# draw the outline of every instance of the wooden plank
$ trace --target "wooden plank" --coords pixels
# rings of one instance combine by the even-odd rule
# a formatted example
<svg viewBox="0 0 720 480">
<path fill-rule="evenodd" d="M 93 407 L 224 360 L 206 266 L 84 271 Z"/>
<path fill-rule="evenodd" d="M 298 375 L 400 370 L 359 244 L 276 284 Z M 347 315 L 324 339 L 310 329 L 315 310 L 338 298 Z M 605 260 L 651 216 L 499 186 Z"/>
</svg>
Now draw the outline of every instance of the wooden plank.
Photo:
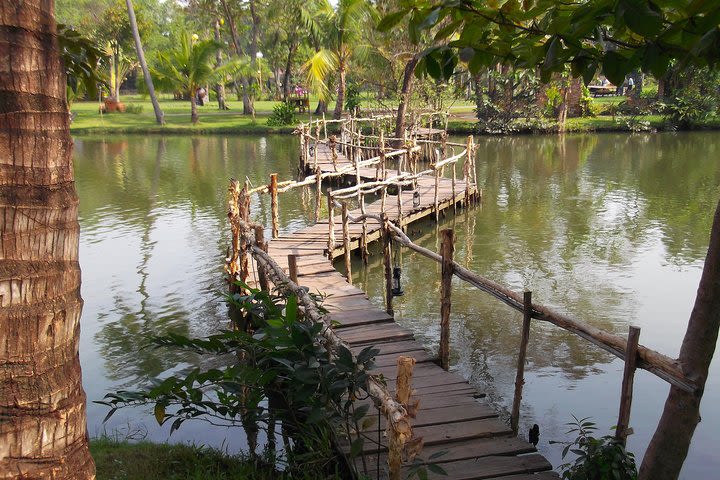
<svg viewBox="0 0 720 480">
<path fill-rule="evenodd" d="M 439 465 L 446 471 L 447 475 L 439 475 L 428 471 L 428 479 L 441 479 L 468 480 L 489 479 L 495 477 L 502 477 L 513 474 L 538 472 L 553 468 L 546 459 L 538 454 L 529 454 L 522 456 L 492 456 L 441 463 Z"/>
</svg>

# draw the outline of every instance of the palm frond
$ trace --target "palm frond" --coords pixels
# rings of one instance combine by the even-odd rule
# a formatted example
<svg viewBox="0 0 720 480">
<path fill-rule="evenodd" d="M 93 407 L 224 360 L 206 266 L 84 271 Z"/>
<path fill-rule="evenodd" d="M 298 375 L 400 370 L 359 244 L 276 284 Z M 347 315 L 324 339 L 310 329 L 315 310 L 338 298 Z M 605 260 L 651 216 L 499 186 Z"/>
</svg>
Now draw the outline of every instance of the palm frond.
<svg viewBox="0 0 720 480">
<path fill-rule="evenodd" d="M 313 55 L 303 66 L 303 70 L 306 75 L 307 84 L 313 92 L 320 96 L 321 100 L 327 100 L 330 96 L 330 91 L 327 85 L 327 79 L 330 73 L 337 69 L 339 60 L 336 52 L 326 49 L 322 49 Z"/>
</svg>

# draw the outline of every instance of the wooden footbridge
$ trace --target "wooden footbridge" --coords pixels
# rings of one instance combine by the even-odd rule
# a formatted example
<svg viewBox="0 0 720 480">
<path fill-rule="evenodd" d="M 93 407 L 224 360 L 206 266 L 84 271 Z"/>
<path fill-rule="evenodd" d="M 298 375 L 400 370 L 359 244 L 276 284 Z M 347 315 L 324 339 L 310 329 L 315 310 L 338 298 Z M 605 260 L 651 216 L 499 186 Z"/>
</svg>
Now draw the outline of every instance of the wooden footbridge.
<svg viewBox="0 0 720 480">
<path fill-rule="evenodd" d="M 233 233 L 233 252 L 227 267 L 230 276 L 252 284 L 254 278 L 262 289 L 275 285 L 297 295 L 308 319 L 327 323 L 324 334 L 330 346 L 346 345 L 355 355 L 370 344 L 379 350 L 375 374 L 382 374 L 387 383 L 374 379 L 368 385 L 369 400 L 383 413 L 380 426 L 387 434 L 377 437 L 377 424 L 367 432 L 354 431 L 339 446 L 347 451 L 357 436 L 365 437 L 360 454 L 351 459 L 358 473 L 369 478 L 399 478 L 402 460 L 415 455 L 422 444 L 417 461 L 439 465 L 447 474 L 446 478 L 429 471 L 429 478 L 531 480 L 559 478 L 532 444 L 517 436 L 519 411 L 530 322 L 532 318 L 552 322 L 627 360 L 617 433 L 624 438 L 629 417 L 634 367 L 646 368 L 672 384 L 693 388 L 673 360 L 637 344 L 637 337 L 627 340 L 587 325 L 532 302 L 529 292 L 517 293 L 469 271 L 453 261 L 453 231 L 443 230 L 441 253 L 432 252 L 414 244 L 404 233 L 404 227 L 423 218 L 437 218 L 445 211 L 469 207 L 481 197 L 475 176 L 475 151 L 472 136 L 463 144 L 449 142 L 445 133 L 428 127 L 400 139 L 383 137 L 382 117 L 336 121 L 318 121 L 299 126 L 301 153 L 300 168 L 307 175 L 303 180 L 279 182 L 275 174 L 268 185 L 252 189 L 232 181 L 229 215 Z M 510 425 L 501 420 L 495 407 L 460 375 L 448 371 L 451 278 L 455 275 L 524 313 L 515 395 Z M 442 264 L 439 318 L 441 326 L 440 350 L 436 357 L 415 340 L 412 333 L 394 322 L 392 249 L 403 246 Z M 384 310 L 371 303 L 364 291 L 352 285 L 350 255 L 355 249 L 367 260 L 367 245 L 375 240 L 383 243 L 386 301 Z M 292 188 L 316 186 L 315 225 L 280 236 L 277 195 Z M 268 193 L 272 201 L 272 239 L 266 240 L 263 226 L 252 224 L 249 219 L 250 195 Z M 323 305 L 327 312 L 319 311 L 307 290 L 328 295 Z M 352 186 L 321 191 L 322 181 L 351 182 Z M 344 257 L 344 273 L 339 272 L 332 261 Z M 321 221 L 321 207 L 326 206 L 330 216 Z"/>
</svg>

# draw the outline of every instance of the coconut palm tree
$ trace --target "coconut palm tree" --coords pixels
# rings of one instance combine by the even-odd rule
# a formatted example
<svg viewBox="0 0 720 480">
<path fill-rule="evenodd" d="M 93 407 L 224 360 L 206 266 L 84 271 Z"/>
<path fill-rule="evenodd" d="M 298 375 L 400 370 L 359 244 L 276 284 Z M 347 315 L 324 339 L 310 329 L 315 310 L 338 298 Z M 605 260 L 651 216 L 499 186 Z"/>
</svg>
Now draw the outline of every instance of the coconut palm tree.
<svg viewBox="0 0 720 480">
<path fill-rule="evenodd" d="M 82 302 L 80 288 L 78 202 L 72 167 L 73 142 L 70 136 L 65 73 L 61 60 L 52 1 L 27 0 L 23 2 L 3 2 L 0 8 L 0 43 L 8 56 L 0 81 L 0 164 L 0 216 L 2 220 L 2 254 L 0 258 L 0 419 L 0 479 L 32 478 L 43 479 L 57 478 L 90 479 L 95 477 L 95 468 L 89 452 L 86 424 L 86 398 L 82 387 L 79 357 L 79 325 Z"/>
<path fill-rule="evenodd" d="M 224 80 L 229 73 L 237 72 L 241 63 L 235 60 L 218 68 L 214 67 L 215 53 L 222 45 L 212 40 L 201 40 L 187 32 L 181 32 L 175 49 L 158 54 L 156 68 L 151 71 L 161 88 L 176 92 L 181 92 L 189 97 L 191 105 L 191 120 L 194 125 L 199 119 L 197 108 L 196 94 L 199 88 L 217 80 Z"/>
<path fill-rule="evenodd" d="M 325 20 L 325 41 L 326 47 L 317 52 L 305 65 L 308 76 L 308 82 L 323 99 L 329 96 L 328 78 L 334 71 L 337 75 L 337 95 L 333 118 L 338 119 L 342 114 L 346 88 L 346 76 L 350 60 L 354 58 L 360 60 L 368 54 L 369 47 L 361 43 L 363 31 L 374 27 L 376 20 L 377 14 L 371 3 L 367 0 L 338 0 L 335 8 L 331 9 Z"/>
<path fill-rule="evenodd" d="M 138 59 L 142 69 L 144 78 L 153 107 L 156 118 L 156 122 L 160 125 L 164 125 L 164 115 L 160 107 L 155 91 L 151 76 L 146 62 L 141 40 L 138 29 L 134 8 L 131 0 L 126 0 L 129 20 L 136 48 Z"/>
</svg>

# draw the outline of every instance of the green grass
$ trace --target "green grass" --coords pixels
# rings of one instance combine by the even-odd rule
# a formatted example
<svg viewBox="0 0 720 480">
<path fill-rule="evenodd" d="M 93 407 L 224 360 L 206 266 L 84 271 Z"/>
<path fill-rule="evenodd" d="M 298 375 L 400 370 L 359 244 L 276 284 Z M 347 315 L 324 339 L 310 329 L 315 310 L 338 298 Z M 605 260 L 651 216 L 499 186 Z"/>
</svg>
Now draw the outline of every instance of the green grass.
<svg viewBox="0 0 720 480">
<path fill-rule="evenodd" d="M 270 466 L 255 464 L 247 459 L 239 456 L 231 456 L 212 449 L 180 444 L 159 444 L 148 442 L 131 443 L 103 437 L 90 441 L 90 450 L 96 464 L 97 480 L 183 480 L 187 479 L 210 480 L 238 479 L 259 480 L 281 479 L 282 475 Z"/>
</svg>

